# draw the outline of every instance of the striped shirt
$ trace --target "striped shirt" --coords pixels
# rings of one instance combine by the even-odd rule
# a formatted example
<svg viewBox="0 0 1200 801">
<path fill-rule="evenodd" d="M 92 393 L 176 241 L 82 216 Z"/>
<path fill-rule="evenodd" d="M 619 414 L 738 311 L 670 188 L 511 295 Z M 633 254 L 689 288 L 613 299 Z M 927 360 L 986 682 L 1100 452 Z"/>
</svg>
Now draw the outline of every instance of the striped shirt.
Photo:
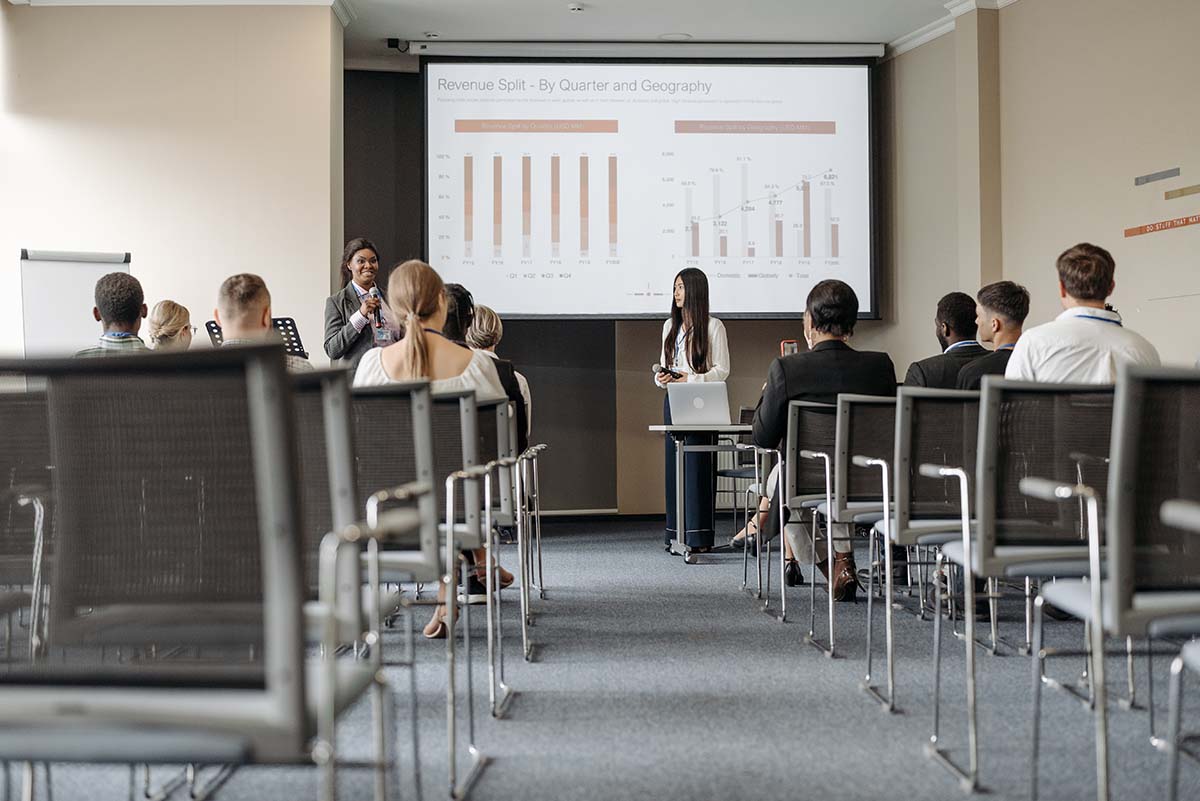
<svg viewBox="0 0 1200 801">
<path fill-rule="evenodd" d="M 289 372 L 309 372 L 315 369 L 309 360 L 289 353 L 285 355 L 286 366 Z M 245 339 L 237 338 L 223 341 L 223 346 L 234 346 L 257 345 L 264 344 L 259 340 Z"/>
<path fill-rule="evenodd" d="M 100 337 L 97 345 L 77 352 L 74 356 L 83 358 L 125 355 L 149 351 L 144 342 L 137 335 L 120 332 L 106 333 Z"/>
</svg>

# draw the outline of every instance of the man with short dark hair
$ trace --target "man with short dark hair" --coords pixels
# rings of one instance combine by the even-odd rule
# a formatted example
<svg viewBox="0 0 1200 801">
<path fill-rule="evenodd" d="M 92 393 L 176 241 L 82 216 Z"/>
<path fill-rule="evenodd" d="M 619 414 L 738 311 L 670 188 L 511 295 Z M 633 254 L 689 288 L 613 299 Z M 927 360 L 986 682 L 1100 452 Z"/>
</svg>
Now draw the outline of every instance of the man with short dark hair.
<svg viewBox="0 0 1200 801">
<path fill-rule="evenodd" d="M 951 292 L 938 301 L 935 319 L 935 335 L 942 349 L 940 354 L 912 363 L 909 367 L 903 384 L 910 386 L 949 389 L 955 388 L 960 370 L 968 363 L 988 353 L 975 338 L 975 300 L 963 292 Z"/>
<path fill-rule="evenodd" d="M 102 334 L 96 346 L 79 351 L 76 357 L 88 357 L 105 356 L 144 352 L 148 350 L 138 335 L 142 319 L 149 316 L 140 282 L 130 274 L 122 272 L 114 272 L 102 276 L 95 284 L 93 317 L 103 325 Z"/>
<path fill-rule="evenodd" d="M 957 389 L 980 390 L 983 375 L 1003 375 L 1016 343 L 1020 338 L 1024 321 L 1028 314 L 1030 296 L 1026 288 L 1011 281 L 999 281 L 983 287 L 977 295 L 976 320 L 980 343 L 992 343 L 993 351 L 969 363 L 960 370 L 957 381 Z"/>
<path fill-rule="evenodd" d="M 271 296 L 262 278 L 254 274 L 245 273 L 229 277 L 221 284 L 213 317 L 222 329 L 223 346 L 233 346 L 262 343 L 269 340 L 272 333 Z M 293 372 L 313 371 L 313 365 L 306 359 L 286 353 L 287 368 Z"/>
<path fill-rule="evenodd" d="M 1115 261 L 1107 250 L 1089 243 L 1081 243 L 1063 252 L 1057 259 L 1060 301 L 1064 310 L 1055 320 L 1025 332 L 1014 348 L 1005 372 L 1006 378 L 1056 383 L 1114 384 L 1121 364 L 1156 366 L 1160 364 L 1159 355 L 1153 345 L 1142 336 L 1124 327 L 1121 315 L 1105 303 L 1115 288 Z"/>
<path fill-rule="evenodd" d="M 853 289 L 842 281 L 828 279 L 818 283 L 808 295 L 804 317 L 804 332 L 809 351 L 777 358 L 773 361 L 754 417 L 752 439 L 755 445 L 766 448 L 779 448 L 786 433 L 789 403 L 795 400 L 834 403 L 839 393 L 895 396 L 895 369 L 890 357 L 882 352 L 856 351 L 847 344 L 856 324 L 859 304 Z M 835 542 L 835 563 L 831 571 L 823 559 L 817 565 L 830 579 L 834 600 L 854 600 L 858 576 L 844 526 L 837 526 L 840 539 Z M 757 519 L 762 523 L 765 538 L 773 538 L 778 532 L 777 494 L 771 493 L 773 509 L 765 517 L 760 513 Z M 796 557 L 801 561 L 809 561 L 810 537 L 806 532 L 795 539 Z M 788 543 L 788 583 L 799 583 L 802 578 Z M 817 554 L 825 553 L 825 546 L 818 540 Z"/>
</svg>

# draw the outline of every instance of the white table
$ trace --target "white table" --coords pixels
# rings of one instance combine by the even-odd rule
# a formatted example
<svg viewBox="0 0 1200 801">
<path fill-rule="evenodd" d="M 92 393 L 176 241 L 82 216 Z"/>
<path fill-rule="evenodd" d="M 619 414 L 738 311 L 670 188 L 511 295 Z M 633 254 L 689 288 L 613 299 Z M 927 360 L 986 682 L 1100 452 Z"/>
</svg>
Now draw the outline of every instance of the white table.
<svg viewBox="0 0 1200 801">
<path fill-rule="evenodd" d="M 648 430 L 655 433 L 663 433 L 673 438 L 676 444 L 675 464 L 676 480 L 676 516 L 677 530 L 676 539 L 670 543 L 669 551 L 674 554 L 683 556 L 686 564 L 695 564 L 694 557 L 686 542 L 685 467 L 685 453 L 709 453 L 738 450 L 737 445 L 732 444 L 700 445 L 684 445 L 684 438 L 689 434 L 736 435 L 747 434 L 752 431 L 752 426 L 743 424 L 679 425 L 669 425 L 662 424 L 649 426 Z"/>
</svg>

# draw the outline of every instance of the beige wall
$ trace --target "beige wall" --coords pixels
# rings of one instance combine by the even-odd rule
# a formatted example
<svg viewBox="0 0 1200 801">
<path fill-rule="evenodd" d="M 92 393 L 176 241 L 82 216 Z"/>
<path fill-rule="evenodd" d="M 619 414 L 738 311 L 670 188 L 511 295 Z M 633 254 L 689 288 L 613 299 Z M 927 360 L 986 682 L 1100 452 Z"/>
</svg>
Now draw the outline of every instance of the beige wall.
<svg viewBox="0 0 1200 801">
<path fill-rule="evenodd" d="M 318 363 L 323 361 L 323 302 L 331 287 L 330 255 L 341 245 L 341 27 L 328 7 L 15 7 L 0 1 L 3 78 L 0 115 L 0 353 L 20 352 L 21 330 L 17 252 L 20 247 L 59 250 L 132 252 L 132 273 L 142 281 L 149 304 L 168 296 L 188 306 L 196 326 L 209 319 L 222 278 L 241 270 L 261 273 L 272 290 L 275 314 L 296 317 L 304 341 Z"/>
<path fill-rule="evenodd" d="M 1124 228 L 1200 213 L 1200 195 L 1169 201 L 1163 199 L 1164 190 L 1200 183 L 1200 94 L 1196 87 L 1200 56 L 1194 37 L 1200 29 L 1200 4 L 1190 0 L 1023 0 L 1000 11 L 1001 113 L 1004 276 L 1029 286 L 1034 298 L 1029 322 L 1045 322 L 1058 312 L 1054 259 L 1064 248 L 1084 239 L 1111 249 L 1118 264 L 1114 302 L 1129 326 L 1149 337 L 1166 361 L 1192 364 L 1200 354 L 1200 338 L 1193 323 L 1200 309 L 1200 225 L 1125 239 Z M 1135 176 L 1181 166 L 1182 177 L 1134 187 Z M 1154 299 L 1189 293 L 1194 296 L 1172 300 Z"/>
<path fill-rule="evenodd" d="M 955 85 L 953 37 L 944 37 L 884 64 L 876 90 L 882 93 L 882 175 L 876 176 L 884 207 L 882 230 L 878 232 L 882 320 L 861 322 L 852 343 L 855 347 L 889 352 L 901 377 L 911 361 L 937 352 L 932 321 L 937 299 L 959 286 L 956 256 Z M 650 514 L 663 512 L 663 454 L 661 437 L 647 432 L 648 422 L 661 420 L 663 394 L 652 384 L 649 367 L 659 359 L 661 321 L 617 322 L 617 419 L 618 507 L 622 513 Z M 731 408 L 756 405 L 771 360 L 778 355 L 780 339 L 803 339 L 801 321 L 738 321 L 727 321 L 732 367 L 729 382 Z M 802 312 L 804 297 L 795 298 L 795 309 Z M 979 287 L 960 287 L 972 293 Z"/>
</svg>

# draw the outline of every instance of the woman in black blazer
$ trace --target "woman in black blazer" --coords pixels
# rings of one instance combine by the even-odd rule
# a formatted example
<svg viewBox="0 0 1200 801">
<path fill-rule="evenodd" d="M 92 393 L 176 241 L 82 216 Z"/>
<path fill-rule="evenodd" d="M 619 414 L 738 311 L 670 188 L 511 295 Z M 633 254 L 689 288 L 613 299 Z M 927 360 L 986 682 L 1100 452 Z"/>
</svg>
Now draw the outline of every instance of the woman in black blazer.
<svg viewBox="0 0 1200 801">
<path fill-rule="evenodd" d="M 343 253 L 340 269 L 345 286 L 327 299 L 325 313 L 325 332 L 324 347 L 327 355 L 335 364 L 356 367 L 363 354 L 375 344 L 376 328 L 373 324 L 374 313 L 381 308 L 381 298 L 369 295 L 375 286 L 379 265 L 378 251 L 371 241 L 361 237 L 350 240 Z"/>
</svg>

